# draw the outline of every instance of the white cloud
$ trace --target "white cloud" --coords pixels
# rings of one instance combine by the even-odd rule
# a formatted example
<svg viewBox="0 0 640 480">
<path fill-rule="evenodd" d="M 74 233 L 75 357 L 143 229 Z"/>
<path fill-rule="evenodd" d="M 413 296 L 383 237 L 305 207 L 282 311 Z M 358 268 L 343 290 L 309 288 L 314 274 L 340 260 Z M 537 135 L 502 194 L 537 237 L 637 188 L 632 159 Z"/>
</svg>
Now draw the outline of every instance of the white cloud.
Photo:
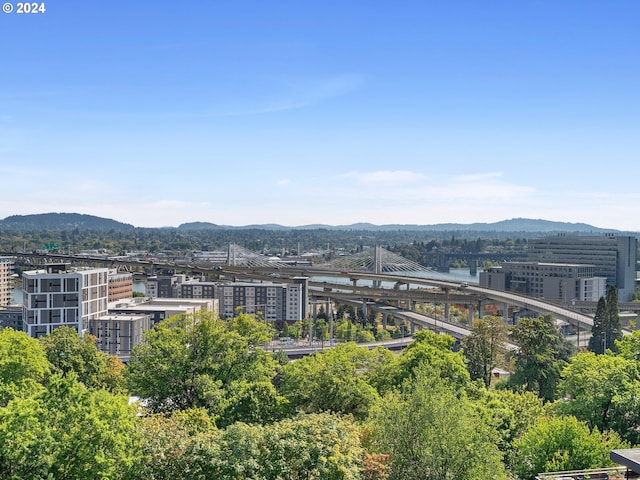
<svg viewBox="0 0 640 480">
<path fill-rule="evenodd" d="M 420 173 L 404 170 L 395 171 L 352 172 L 336 177 L 343 180 L 355 180 L 358 184 L 372 188 L 355 190 L 339 188 L 334 194 L 346 198 L 352 198 L 352 201 L 385 201 L 395 204 L 428 203 L 432 205 L 448 202 L 508 201 L 525 199 L 535 192 L 534 188 L 524 185 L 506 182 L 501 179 L 502 173 L 485 173 L 451 176 L 428 177 Z"/>
<path fill-rule="evenodd" d="M 289 179 L 281 179 L 277 181 L 277 185 L 282 186 L 287 185 L 291 185 L 292 183 L 293 182 Z"/>
</svg>

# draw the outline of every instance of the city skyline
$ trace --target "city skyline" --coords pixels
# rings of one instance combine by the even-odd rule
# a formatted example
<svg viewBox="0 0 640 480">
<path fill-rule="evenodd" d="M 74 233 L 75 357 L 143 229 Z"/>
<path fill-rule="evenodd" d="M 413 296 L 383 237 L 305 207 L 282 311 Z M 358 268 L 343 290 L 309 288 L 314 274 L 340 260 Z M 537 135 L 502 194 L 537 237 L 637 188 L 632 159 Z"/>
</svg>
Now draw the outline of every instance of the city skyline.
<svg viewBox="0 0 640 480">
<path fill-rule="evenodd" d="M 635 24 L 640 7 L 630 0 L 608 4 L 592 1 L 517 3 L 498 0 L 489 7 L 473 2 L 326 2 L 316 4 L 243 2 L 166 4 L 116 1 L 106 4 L 48 1 L 45 13 L 0 15 L 4 75 L 0 80 L 0 173 L 3 179 L 0 218 L 16 214 L 74 212 L 100 216 L 143 227 L 175 226 L 194 221 L 231 225 L 274 223 L 289 226 L 316 224 L 420 224 L 494 222 L 512 218 L 539 218 L 628 231 L 640 231 L 630 212 L 640 197 L 634 170 L 637 164 L 640 67 L 637 62 L 640 34 Z"/>
</svg>

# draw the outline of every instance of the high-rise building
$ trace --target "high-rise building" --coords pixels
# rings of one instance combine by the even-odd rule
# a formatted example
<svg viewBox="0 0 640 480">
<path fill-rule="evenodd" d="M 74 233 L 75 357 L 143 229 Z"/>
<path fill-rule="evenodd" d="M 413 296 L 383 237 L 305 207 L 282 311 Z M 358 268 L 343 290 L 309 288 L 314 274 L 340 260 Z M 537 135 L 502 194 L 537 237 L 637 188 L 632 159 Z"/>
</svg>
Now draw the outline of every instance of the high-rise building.
<svg viewBox="0 0 640 480">
<path fill-rule="evenodd" d="M 221 282 L 215 282 L 203 281 L 199 279 L 190 278 L 182 274 L 168 276 L 152 276 L 147 278 L 146 287 L 147 296 L 154 298 L 168 298 L 211 299 L 215 298 L 215 290 Z"/>
<path fill-rule="evenodd" d="M 107 314 L 108 294 L 108 268 L 91 268 L 87 269 L 71 268 L 66 264 L 47 265 L 45 269 L 23 272 L 23 320 L 24 330 L 32 337 L 38 337 L 49 333 L 56 328 L 62 326 L 74 327 L 80 334 L 88 328 L 88 320 L 96 319 Z"/>
<path fill-rule="evenodd" d="M 594 265 L 533 262 L 505 262 L 499 267 L 492 267 L 480 273 L 480 286 L 490 288 L 510 291 L 532 296 L 569 303 L 575 301 L 597 301 L 602 296 L 606 295 L 606 278 L 594 276 Z"/>
<path fill-rule="evenodd" d="M 304 287 L 302 283 L 283 284 L 267 283 L 240 283 L 221 284 L 218 288 L 217 295 L 220 301 L 220 313 L 222 317 L 231 318 L 239 311 L 243 313 L 256 314 L 260 311 L 266 321 L 295 321 L 304 319 L 305 306 Z"/>
<path fill-rule="evenodd" d="M 620 301 L 631 301 L 635 289 L 637 256 L 637 239 L 632 236 L 615 236 L 610 234 L 601 236 L 561 235 L 528 240 L 529 258 L 539 262 L 578 264 L 594 265 L 593 275 L 599 277 L 605 277 L 607 285 L 613 285 L 617 288 Z"/>
<path fill-rule="evenodd" d="M 109 302 L 115 301 L 126 298 L 131 298 L 133 295 L 133 274 L 126 272 L 119 272 L 115 269 L 110 269 L 108 277 L 108 296 Z"/>
<path fill-rule="evenodd" d="M 11 291 L 10 284 L 11 274 L 13 267 L 13 259 L 10 257 L 0 257 L 0 308 L 8 306 L 11 302 Z"/>
</svg>

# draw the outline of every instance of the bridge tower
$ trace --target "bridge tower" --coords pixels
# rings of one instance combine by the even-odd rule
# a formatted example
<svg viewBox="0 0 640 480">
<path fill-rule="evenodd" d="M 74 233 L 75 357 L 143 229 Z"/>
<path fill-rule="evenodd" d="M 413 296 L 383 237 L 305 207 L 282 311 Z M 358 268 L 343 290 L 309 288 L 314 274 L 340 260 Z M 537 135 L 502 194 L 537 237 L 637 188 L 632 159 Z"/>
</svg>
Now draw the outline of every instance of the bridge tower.
<svg viewBox="0 0 640 480">
<path fill-rule="evenodd" d="M 227 260 L 226 264 L 230 266 L 236 266 L 236 253 L 235 244 L 230 242 L 228 246 Z"/>
<path fill-rule="evenodd" d="M 376 245 L 374 251 L 374 266 L 373 264 L 375 274 L 381 274 L 383 270 L 382 265 L 382 253 L 380 245 Z M 380 288 L 382 283 L 380 280 L 373 280 L 373 288 Z"/>
</svg>

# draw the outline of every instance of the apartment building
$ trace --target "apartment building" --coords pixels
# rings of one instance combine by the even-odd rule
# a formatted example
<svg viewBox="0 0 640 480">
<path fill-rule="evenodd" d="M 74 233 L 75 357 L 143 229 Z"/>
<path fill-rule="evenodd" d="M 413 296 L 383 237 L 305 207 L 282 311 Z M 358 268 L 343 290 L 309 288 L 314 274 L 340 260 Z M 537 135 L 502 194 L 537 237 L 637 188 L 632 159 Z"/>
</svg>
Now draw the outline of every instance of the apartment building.
<svg viewBox="0 0 640 480">
<path fill-rule="evenodd" d="M 637 261 L 637 239 L 632 236 L 617 236 L 609 234 L 600 236 L 588 236 L 560 234 L 560 235 L 528 240 L 529 260 L 534 261 L 552 263 L 583 264 L 592 265 L 594 276 L 599 277 L 605 277 L 607 285 L 613 285 L 617 288 L 620 301 L 631 301 L 635 289 Z"/>
<path fill-rule="evenodd" d="M 51 264 L 40 270 L 29 271 L 23 272 L 23 329 L 32 337 L 37 337 L 48 334 L 54 329 L 60 326 L 68 326 L 74 328 L 80 333 L 86 330 L 89 321 L 107 314 L 108 294 L 108 268 L 72 268 L 67 264 Z"/>
<path fill-rule="evenodd" d="M 237 310 L 251 314 L 261 312 L 265 319 L 272 321 L 296 321 L 307 317 L 307 277 L 297 277 L 293 279 L 293 283 L 266 283 L 238 282 L 232 283 L 208 282 L 189 278 L 184 275 L 174 275 L 172 276 L 156 276 L 147 278 L 147 295 L 152 298 L 165 299 L 214 299 L 219 303 L 220 315 L 226 318 L 232 318 Z"/>
<path fill-rule="evenodd" d="M 148 314 L 108 314 L 88 321 L 88 331 L 97 338 L 97 347 L 102 351 L 111 355 L 127 358 L 129 357 L 133 348 L 142 342 L 144 333 L 151 328 L 151 316 Z"/>
<path fill-rule="evenodd" d="M 111 302 L 126 298 L 131 298 L 133 295 L 133 274 L 126 272 L 118 272 L 117 269 L 110 269 L 108 276 L 108 301 Z"/>
<path fill-rule="evenodd" d="M 217 294 L 220 303 L 220 315 L 226 318 L 232 318 L 238 311 L 251 314 L 261 313 L 264 319 L 268 321 L 293 321 L 302 320 L 306 316 L 304 284 L 300 283 L 247 283 L 238 282 L 218 285 Z"/>
<path fill-rule="evenodd" d="M 0 328 L 11 328 L 18 331 L 23 331 L 22 311 L 22 307 L 18 305 L 9 306 L 4 308 L 0 308 Z"/>
<path fill-rule="evenodd" d="M 0 257 L 0 308 L 6 307 L 11 304 L 11 288 L 10 284 L 11 276 L 13 268 L 13 259 L 10 257 Z"/>
<path fill-rule="evenodd" d="M 162 276 L 156 276 L 148 277 L 146 285 L 147 296 L 154 298 L 178 298 L 211 299 L 215 298 L 215 289 L 220 282 L 209 282 L 198 279 L 189 278 L 185 275 Z"/>
</svg>

